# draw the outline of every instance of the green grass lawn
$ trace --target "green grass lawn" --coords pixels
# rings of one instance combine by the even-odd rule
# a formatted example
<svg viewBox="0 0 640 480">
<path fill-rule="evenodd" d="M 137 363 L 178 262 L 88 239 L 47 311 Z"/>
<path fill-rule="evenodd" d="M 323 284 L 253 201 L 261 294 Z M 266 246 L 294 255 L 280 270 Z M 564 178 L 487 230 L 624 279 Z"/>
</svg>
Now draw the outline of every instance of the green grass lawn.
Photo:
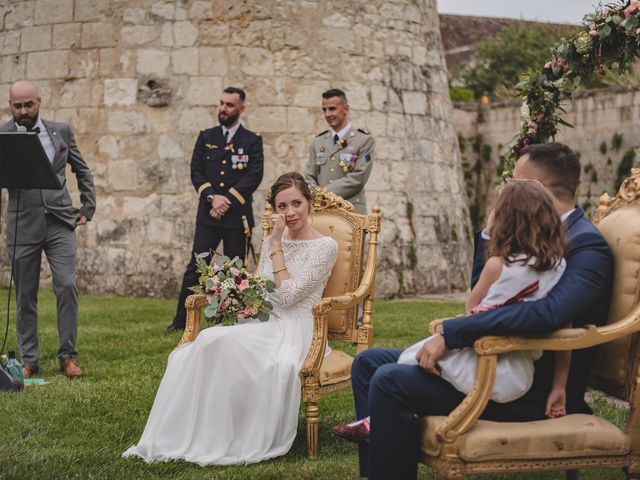
<svg viewBox="0 0 640 480">
<path fill-rule="evenodd" d="M 45 291 L 40 298 L 41 375 L 48 383 L 44 386 L 28 388 L 20 394 L 0 393 L 0 479 L 149 479 L 160 478 L 183 479 L 358 479 L 356 446 L 333 437 L 329 427 L 353 420 L 353 403 L 350 390 L 323 397 L 320 404 L 320 451 L 318 460 L 311 461 L 306 458 L 305 433 L 301 415 L 297 437 L 291 451 L 283 457 L 255 465 L 226 467 L 203 467 L 183 462 L 148 464 L 135 460 L 121 458 L 121 453 L 139 439 L 165 367 L 167 355 L 179 340 L 180 334 L 166 335 L 162 332 L 172 317 L 175 305 L 173 300 L 113 298 L 81 296 L 80 301 L 79 360 L 85 371 L 84 378 L 70 382 L 59 371 L 56 357 L 57 341 L 54 297 Z M 387 301 L 377 303 L 374 312 L 375 345 L 387 347 L 404 347 L 425 336 L 428 320 L 456 315 L 464 310 L 461 303 L 434 301 Z M 620 425 L 624 423 L 625 413 L 598 399 L 596 407 L 608 418 Z M 559 472 L 542 475 L 479 476 L 474 478 L 562 479 L 565 475 Z M 624 478 L 620 471 L 586 471 L 581 479 L 613 479 Z M 9 348 L 16 348 L 14 321 L 12 317 L 9 329 Z M 421 466 L 419 478 L 436 478 L 425 467 Z M 0 305 L 5 309 L 7 291 L 0 291 Z"/>
</svg>

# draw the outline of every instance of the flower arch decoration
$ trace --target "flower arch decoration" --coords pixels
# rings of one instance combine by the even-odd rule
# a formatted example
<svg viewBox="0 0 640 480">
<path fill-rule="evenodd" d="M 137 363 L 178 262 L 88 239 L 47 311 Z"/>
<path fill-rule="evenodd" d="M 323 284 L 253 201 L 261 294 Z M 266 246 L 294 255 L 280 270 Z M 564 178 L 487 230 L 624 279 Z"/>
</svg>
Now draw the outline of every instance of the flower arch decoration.
<svg viewBox="0 0 640 480">
<path fill-rule="evenodd" d="M 560 117 L 565 111 L 562 107 L 562 103 L 570 98 L 585 76 L 593 72 L 604 73 L 605 68 L 618 68 L 621 73 L 628 70 L 635 58 L 640 57 L 640 0 L 627 0 L 598 8 L 594 13 L 584 16 L 582 29 L 567 39 L 563 39 L 552 49 L 552 58 L 544 65 L 540 71 L 523 75 L 517 88 L 521 96 L 525 98 L 521 111 L 522 119 L 520 130 L 509 145 L 503 171 L 503 179 L 510 176 L 521 151 L 529 144 L 542 143 L 555 136 L 558 130 L 558 125 L 572 126 Z"/>
</svg>

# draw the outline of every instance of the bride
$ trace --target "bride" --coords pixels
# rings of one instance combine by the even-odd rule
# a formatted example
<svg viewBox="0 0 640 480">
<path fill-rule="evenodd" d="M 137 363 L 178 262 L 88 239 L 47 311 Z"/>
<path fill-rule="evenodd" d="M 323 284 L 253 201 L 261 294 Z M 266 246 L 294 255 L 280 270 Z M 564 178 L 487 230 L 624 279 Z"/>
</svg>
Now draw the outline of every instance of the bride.
<svg viewBox="0 0 640 480">
<path fill-rule="evenodd" d="M 254 321 L 233 326 L 216 326 L 202 330 L 194 342 L 185 345 L 170 354 L 165 374 L 162 380 L 140 441 L 123 453 L 123 457 L 138 457 L 147 462 L 181 459 L 202 465 L 254 463 L 288 453 L 296 435 L 301 389 L 299 372 L 312 340 L 312 305 L 320 299 L 337 255 L 337 242 L 313 230 L 308 221 L 312 196 L 300 173 L 291 172 L 283 175 L 272 185 L 269 200 L 275 212 L 271 217 L 271 236 L 264 239 L 260 261 L 260 274 L 275 281 L 276 291 L 267 297 L 275 307 L 267 322 Z"/>
</svg>

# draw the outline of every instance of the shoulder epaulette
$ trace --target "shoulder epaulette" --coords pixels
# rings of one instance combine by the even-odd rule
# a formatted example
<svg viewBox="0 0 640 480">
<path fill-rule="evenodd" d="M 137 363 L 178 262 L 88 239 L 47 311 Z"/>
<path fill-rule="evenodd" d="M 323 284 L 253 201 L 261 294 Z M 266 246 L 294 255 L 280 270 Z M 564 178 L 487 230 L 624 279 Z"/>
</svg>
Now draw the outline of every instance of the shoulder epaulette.
<svg viewBox="0 0 640 480">
<path fill-rule="evenodd" d="M 329 130 L 326 130 L 317 135 L 317 137 L 319 137 L 329 132 Z"/>
<path fill-rule="evenodd" d="M 362 133 L 368 135 L 369 135 L 371 134 L 367 131 L 363 129 L 359 128 L 357 130 Z"/>
</svg>

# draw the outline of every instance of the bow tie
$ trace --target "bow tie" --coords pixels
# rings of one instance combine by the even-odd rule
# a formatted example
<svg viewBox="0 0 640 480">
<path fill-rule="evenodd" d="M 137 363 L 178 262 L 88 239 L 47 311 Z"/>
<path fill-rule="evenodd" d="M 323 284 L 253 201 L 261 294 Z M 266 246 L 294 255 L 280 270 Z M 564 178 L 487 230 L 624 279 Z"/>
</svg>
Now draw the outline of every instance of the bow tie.
<svg viewBox="0 0 640 480">
<path fill-rule="evenodd" d="M 35 132 L 37 134 L 41 133 L 40 132 L 40 127 L 36 127 L 28 131 Z"/>
</svg>

